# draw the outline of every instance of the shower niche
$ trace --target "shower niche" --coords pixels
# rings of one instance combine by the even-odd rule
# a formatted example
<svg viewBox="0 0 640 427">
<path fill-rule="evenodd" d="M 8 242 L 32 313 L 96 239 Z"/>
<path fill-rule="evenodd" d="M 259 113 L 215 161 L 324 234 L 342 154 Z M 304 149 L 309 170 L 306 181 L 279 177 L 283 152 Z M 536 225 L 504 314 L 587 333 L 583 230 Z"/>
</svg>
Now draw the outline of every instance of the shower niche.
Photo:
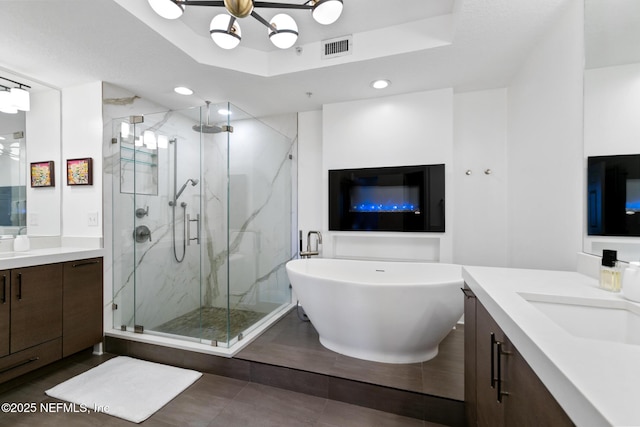
<svg viewBox="0 0 640 427">
<path fill-rule="evenodd" d="M 389 231 L 412 232 L 445 232 L 445 164 L 430 165 L 329 170 L 329 229 L 341 231 Z"/>
</svg>

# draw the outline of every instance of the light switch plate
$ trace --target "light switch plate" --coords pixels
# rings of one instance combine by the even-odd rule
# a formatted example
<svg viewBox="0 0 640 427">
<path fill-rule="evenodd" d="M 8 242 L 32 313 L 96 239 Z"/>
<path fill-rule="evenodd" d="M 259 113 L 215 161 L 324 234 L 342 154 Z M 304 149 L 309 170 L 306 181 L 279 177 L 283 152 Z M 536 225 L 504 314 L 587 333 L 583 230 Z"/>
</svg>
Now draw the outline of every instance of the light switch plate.
<svg viewBox="0 0 640 427">
<path fill-rule="evenodd" d="M 99 219 L 98 212 L 89 212 L 87 218 L 88 222 L 88 226 L 98 226 L 99 224 Z"/>
</svg>

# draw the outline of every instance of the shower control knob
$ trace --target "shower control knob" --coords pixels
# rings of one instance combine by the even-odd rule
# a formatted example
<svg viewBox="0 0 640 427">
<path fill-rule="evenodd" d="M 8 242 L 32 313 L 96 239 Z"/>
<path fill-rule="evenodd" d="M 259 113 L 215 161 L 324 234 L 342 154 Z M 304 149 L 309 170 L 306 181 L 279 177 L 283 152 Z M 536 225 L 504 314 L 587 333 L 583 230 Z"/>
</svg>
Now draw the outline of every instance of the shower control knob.
<svg viewBox="0 0 640 427">
<path fill-rule="evenodd" d="M 135 228 L 133 235 L 134 238 L 137 243 L 142 243 L 148 240 L 151 242 L 152 241 L 151 236 L 151 232 L 149 228 L 145 225 L 140 225 Z"/>
<path fill-rule="evenodd" d="M 136 209 L 135 214 L 137 218 L 142 218 L 147 215 L 149 214 L 149 208 L 150 207 L 146 206 L 146 209 L 140 208 Z"/>
</svg>

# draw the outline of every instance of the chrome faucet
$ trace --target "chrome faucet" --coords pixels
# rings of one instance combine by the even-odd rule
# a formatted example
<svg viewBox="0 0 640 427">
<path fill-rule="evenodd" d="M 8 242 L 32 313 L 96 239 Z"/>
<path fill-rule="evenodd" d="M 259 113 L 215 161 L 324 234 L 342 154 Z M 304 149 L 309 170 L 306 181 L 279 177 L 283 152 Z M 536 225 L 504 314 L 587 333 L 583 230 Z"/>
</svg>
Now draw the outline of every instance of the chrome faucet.
<svg viewBox="0 0 640 427">
<path fill-rule="evenodd" d="M 300 256 L 304 258 L 309 258 L 315 255 L 319 255 L 319 247 L 322 243 L 322 236 L 320 231 L 309 231 L 307 235 L 307 244 L 306 251 L 300 252 Z M 316 242 L 314 250 L 311 249 L 311 235 L 316 234 Z"/>
</svg>

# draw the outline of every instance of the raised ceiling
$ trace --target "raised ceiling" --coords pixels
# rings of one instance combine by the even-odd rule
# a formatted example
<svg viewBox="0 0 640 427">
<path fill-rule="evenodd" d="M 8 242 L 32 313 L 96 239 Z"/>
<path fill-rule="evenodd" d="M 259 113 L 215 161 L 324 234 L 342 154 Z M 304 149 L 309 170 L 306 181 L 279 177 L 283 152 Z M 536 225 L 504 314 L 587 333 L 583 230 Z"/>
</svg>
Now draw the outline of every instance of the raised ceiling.
<svg viewBox="0 0 640 427">
<path fill-rule="evenodd" d="M 210 7 L 190 7 L 181 21 L 166 21 L 154 15 L 145 0 L 5 0 L 0 2 L 0 36 L 3 41 L 0 66 L 59 88 L 100 80 L 120 86 L 169 108 L 176 109 L 203 104 L 203 100 L 228 101 L 257 116 L 319 109 L 324 104 L 448 87 L 458 92 L 505 87 L 531 50 L 564 10 L 569 0 L 411 0 L 395 1 L 371 0 L 344 0 L 344 14 L 334 26 L 321 27 L 302 11 L 289 12 L 298 22 L 300 34 L 297 46 L 303 50 L 274 50 L 266 38 L 266 27 L 249 18 L 241 21 L 243 36 L 240 50 L 223 51 L 208 38 L 208 22 L 222 9 Z M 322 40 L 353 34 L 353 54 L 320 62 L 317 47 Z M 376 78 L 390 79 L 393 85 L 383 91 L 374 91 L 368 84 Z M 186 97 L 175 94 L 173 88 L 179 84 L 195 90 L 194 96 Z"/>
</svg>

